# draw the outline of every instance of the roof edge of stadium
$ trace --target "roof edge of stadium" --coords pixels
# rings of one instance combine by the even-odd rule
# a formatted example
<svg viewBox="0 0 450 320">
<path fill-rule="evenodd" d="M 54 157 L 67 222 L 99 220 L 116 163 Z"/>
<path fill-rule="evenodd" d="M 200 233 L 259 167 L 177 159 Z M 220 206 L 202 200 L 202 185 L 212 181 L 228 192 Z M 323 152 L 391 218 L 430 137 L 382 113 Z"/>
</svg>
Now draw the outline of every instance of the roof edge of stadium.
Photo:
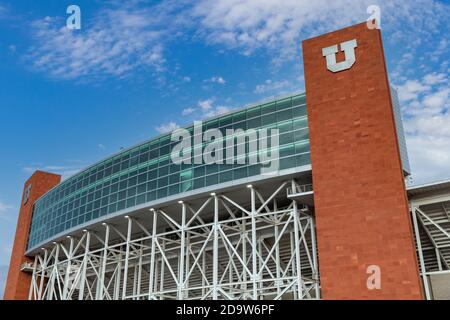
<svg viewBox="0 0 450 320">
<path fill-rule="evenodd" d="M 428 192 L 442 190 L 448 188 L 450 188 L 450 179 L 446 179 L 448 180 L 440 180 L 427 183 L 418 185 L 410 186 L 406 188 L 408 194 L 411 195 L 416 195 L 423 194 Z"/>
</svg>

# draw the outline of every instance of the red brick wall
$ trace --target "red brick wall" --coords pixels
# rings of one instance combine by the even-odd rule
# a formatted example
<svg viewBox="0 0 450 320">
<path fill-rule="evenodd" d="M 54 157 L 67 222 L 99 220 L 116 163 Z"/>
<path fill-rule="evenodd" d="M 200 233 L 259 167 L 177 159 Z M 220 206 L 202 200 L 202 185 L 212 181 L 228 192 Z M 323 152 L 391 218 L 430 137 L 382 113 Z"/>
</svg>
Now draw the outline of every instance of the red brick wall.
<svg viewBox="0 0 450 320">
<path fill-rule="evenodd" d="M 310 132 L 312 169 L 317 227 L 317 236 L 322 293 L 323 299 L 423 299 L 404 182 L 380 30 L 370 30 L 363 23 L 304 41 L 303 46 L 307 109 Z M 335 73 L 327 70 L 325 58 L 322 54 L 322 48 L 353 39 L 357 39 L 356 62 L 351 69 Z M 381 269 L 381 289 L 369 290 L 366 283 L 369 276 L 366 272 L 369 265 L 378 265 Z M 338 63 L 345 58 L 341 51 L 337 56 Z"/>
<path fill-rule="evenodd" d="M 15 237 L 4 295 L 4 300 L 23 300 L 28 299 L 29 288 L 31 281 L 31 274 L 20 271 L 20 267 L 24 261 L 30 261 L 30 259 L 24 256 L 27 246 L 28 237 L 34 203 L 37 199 L 54 186 L 61 182 L 61 176 L 40 171 L 36 171 L 25 183 L 23 193 L 27 189 L 28 185 L 32 185 L 27 203 L 25 205 L 23 197 L 21 203 Z"/>
</svg>

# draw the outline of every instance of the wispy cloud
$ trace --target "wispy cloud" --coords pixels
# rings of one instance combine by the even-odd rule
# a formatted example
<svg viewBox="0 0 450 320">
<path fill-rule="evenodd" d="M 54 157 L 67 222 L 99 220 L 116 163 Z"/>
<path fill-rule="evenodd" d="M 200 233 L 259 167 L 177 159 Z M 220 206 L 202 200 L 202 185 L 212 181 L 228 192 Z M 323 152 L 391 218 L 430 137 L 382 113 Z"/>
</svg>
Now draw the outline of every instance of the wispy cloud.
<svg viewBox="0 0 450 320">
<path fill-rule="evenodd" d="M 32 23 L 34 45 L 29 51 L 27 58 L 32 64 L 34 68 L 48 74 L 53 77 L 67 79 L 79 79 L 93 81 L 99 78 L 108 77 L 125 78 L 139 68 L 159 73 L 165 70 L 164 45 L 171 37 L 172 30 L 180 19 L 170 17 L 169 14 L 172 9 L 171 2 L 167 1 L 162 4 L 144 8 L 139 8 L 133 5 L 124 5 L 107 9 L 101 9 L 93 19 L 84 23 L 81 30 L 70 30 L 65 27 L 65 20 L 49 16 Z"/>
<path fill-rule="evenodd" d="M 289 0 L 206 0 L 181 2 L 170 0 L 164 0 L 155 5 L 145 6 L 139 1 L 128 4 L 117 4 L 110 8 L 102 8 L 92 21 L 86 21 L 80 31 L 71 31 L 65 28 L 63 19 L 48 17 L 33 22 L 33 37 L 35 45 L 30 49 L 29 57 L 36 69 L 44 71 L 55 77 L 68 79 L 81 78 L 95 79 L 104 76 L 125 77 L 139 68 L 145 68 L 158 73 L 164 71 L 170 64 L 165 59 L 165 50 L 169 42 L 174 39 L 185 41 L 200 39 L 208 44 L 217 45 L 249 55 L 253 54 L 261 49 L 268 53 L 277 64 L 290 63 L 299 56 L 301 40 L 358 22 L 364 21 L 369 17 L 366 10 L 369 5 L 378 4 L 382 8 L 382 27 L 390 33 L 389 41 L 405 40 L 403 60 L 411 59 L 421 44 L 421 39 L 427 39 L 443 25 L 447 24 L 449 17 L 448 6 L 438 0 L 420 0 L 414 1 L 392 0 L 338 0 L 334 1 L 322 0 L 311 1 Z M 430 59 L 436 59 L 448 51 L 448 40 L 441 40 L 430 55 Z M 225 81 L 220 75 L 207 80 L 224 85 Z M 405 67 L 398 63 L 397 73 L 401 75 L 400 68 Z M 185 77 L 185 81 L 190 81 L 190 77 Z"/>
<path fill-rule="evenodd" d="M 226 82 L 223 77 L 219 76 L 216 76 L 212 77 L 210 79 L 206 79 L 205 82 L 215 83 L 224 85 L 225 83 L 226 85 Z"/>
<path fill-rule="evenodd" d="M 278 81 L 274 81 L 270 79 L 269 79 L 264 82 L 264 83 L 257 85 L 254 91 L 254 92 L 259 94 L 262 93 L 272 92 L 276 91 L 278 93 L 282 93 L 282 90 L 284 90 L 290 87 L 291 87 L 291 85 L 289 81 L 285 80 Z"/>
<path fill-rule="evenodd" d="M 226 113 L 232 110 L 232 108 L 227 106 L 221 105 L 216 105 L 215 102 L 215 97 L 204 100 L 199 100 L 198 105 L 197 111 L 195 115 L 198 119 L 202 120 L 203 119 L 212 117 Z"/>
<path fill-rule="evenodd" d="M 403 101 L 408 101 L 412 100 L 417 99 L 419 95 L 424 93 L 425 92 L 430 90 L 430 86 L 417 80 L 407 80 L 407 81 L 397 88 L 400 101 L 405 102 Z"/>
<path fill-rule="evenodd" d="M 164 123 L 159 126 L 155 128 L 160 134 L 167 133 L 168 133 L 180 127 L 179 126 L 177 123 L 173 122 L 167 122 L 169 123 Z"/>
<path fill-rule="evenodd" d="M 299 45 L 300 36 L 312 34 L 331 27 L 341 26 L 355 21 L 359 21 L 366 15 L 365 10 L 367 6 L 364 1 L 339 0 L 335 1 L 318 0 L 312 1 L 284 0 L 286 1 L 270 0 L 261 1 L 257 0 L 203 0 L 198 2 L 193 11 L 195 16 L 199 18 L 201 27 L 200 32 L 210 44 L 225 44 L 228 48 L 239 49 L 243 54 L 248 55 L 261 48 L 268 49 L 284 57 L 290 56 L 290 60 L 294 59 L 292 53 L 296 51 Z"/>
<path fill-rule="evenodd" d="M 449 177 L 448 166 L 450 161 L 450 88 L 448 76 L 435 73 L 425 75 L 421 78 L 406 81 L 403 85 L 399 86 L 399 92 L 403 101 L 403 108 L 405 129 L 408 148 L 412 169 L 413 177 L 416 183 L 424 182 L 430 180 L 438 180 Z"/>
<path fill-rule="evenodd" d="M 182 112 L 182 116 L 187 116 L 192 114 L 195 110 L 194 108 L 190 107 L 183 109 Z"/>
<path fill-rule="evenodd" d="M 449 17 L 448 6 L 439 1 L 431 0 L 406 1 L 400 0 L 337 0 L 333 1 L 323 0 L 310 1 L 288 0 L 202 0 L 197 2 L 193 10 L 193 14 L 199 21 L 198 33 L 209 43 L 215 45 L 223 45 L 230 49 L 235 49 L 246 55 L 251 55 L 262 48 L 271 54 L 275 62 L 280 63 L 297 59 L 301 40 L 359 22 L 365 21 L 369 17 L 366 10 L 369 5 L 376 4 L 380 6 L 382 11 L 382 27 L 393 33 L 400 32 L 399 37 L 409 36 L 411 41 L 417 40 L 417 35 L 436 30 L 439 24 L 445 24 Z"/>
</svg>

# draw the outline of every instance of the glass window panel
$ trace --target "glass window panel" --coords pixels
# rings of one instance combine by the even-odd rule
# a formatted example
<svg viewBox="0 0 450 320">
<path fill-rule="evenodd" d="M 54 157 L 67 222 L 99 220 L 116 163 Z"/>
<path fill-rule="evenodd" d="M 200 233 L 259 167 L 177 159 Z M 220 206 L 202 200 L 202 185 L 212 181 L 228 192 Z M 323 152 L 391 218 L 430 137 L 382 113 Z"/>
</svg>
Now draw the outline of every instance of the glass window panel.
<svg viewBox="0 0 450 320">
<path fill-rule="evenodd" d="M 294 141 L 294 136 L 289 132 L 290 133 L 280 134 L 279 139 L 279 144 L 281 145 L 291 143 Z"/>
<path fill-rule="evenodd" d="M 249 120 L 247 120 L 247 128 L 254 128 L 256 129 L 260 127 L 261 125 L 261 119 L 259 116 L 258 118 L 254 118 Z"/>
<path fill-rule="evenodd" d="M 139 205 L 145 203 L 146 199 L 146 195 L 144 194 L 140 194 L 142 195 L 138 195 L 136 199 L 136 205 Z"/>
<path fill-rule="evenodd" d="M 126 201 L 124 200 L 120 201 L 119 200 L 117 207 L 118 212 L 120 210 L 121 210 L 125 209 L 126 203 Z"/>
<path fill-rule="evenodd" d="M 291 168 L 296 166 L 296 160 L 295 156 L 290 157 L 281 159 L 280 160 L 280 169 L 286 169 Z"/>
<path fill-rule="evenodd" d="M 169 186 L 169 195 L 174 195 L 179 193 L 179 186 L 180 185 L 177 184 Z"/>
<path fill-rule="evenodd" d="M 194 179 L 194 187 L 192 188 L 196 189 L 201 188 L 205 186 L 205 178 L 203 177 L 199 178 Z"/>
<path fill-rule="evenodd" d="M 310 164 L 310 153 L 304 153 L 306 154 L 301 154 L 296 156 L 296 165 L 299 166 L 303 166 L 309 164 Z"/>
<path fill-rule="evenodd" d="M 247 176 L 247 167 L 239 167 L 236 169 L 234 169 L 234 178 L 235 180 L 248 177 Z"/>
<path fill-rule="evenodd" d="M 177 173 L 170 175 L 169 178 L 169 184 L 171 184 L 178 183 L 180 179 L 180 175 Z"/>
<path fill-rule="evenodd" d="M 233 116 L 233 122 L 235 123 L 246 120 L 246 111 L 243 111 L 235 113 L 231 116 Z"/>
<path fill-rule="evenodd" d="M 265 115 L 261 117 L 261 122 L 262 126 L 265 126 L 270 125 L 276 123 L 277 119 L 276 113 L 271 114 Z"/>
<path fill-rule="evenodd" d="M 227 116 L 220 118 L 219 122 L 221 127 L 228 125 L 232 123 L 232 117 L 231 115 L 227 115 Z"/>
<path fill-rule="evenodd" d="M 256 165 L 252 165 L 248 167 L 248 176 L 250 176 L 259 175 L 261 172 L 261 166 L 258 164 L 254 164 Z"/>
<path fill-rule="evenodd" d="M 205 166 L 201 165 L 203 166 L 198 166 L 194 168 L 194 177 L 200 177 L 205 175 Z"/>
<path fill-rule="evenodd" d="M 287 109 L 285 110 L 279 111 L 277 114 L 278 120 L 279 122 L 287 120 L 292 119 L 292 111 L 291 109 Z"/>
<path fill-rule="evenodd" d="M 302 117 L 307 115 L 307 113 L 306 106 L 295 106 L 297 107 L 293 107 L 293 116 L 294 118 L 298 117 Z"/>
<path fill-rule="evenodd" d="M 306 102 L 306 96 L 304 95 L 300 95 L 302 96 L 297 96 L 292 98 L 292 104 L 293 106 L 297 106 L 303 104 L 307 103 Z"/>
<path fill-rule="evenodd" d="M 211 174 L 213 175 L 206 176 L 205 185 L 208 186 L 213 185 L 218 183 L 218 174 Z"/>
<path fill-rule="evenodd" d="M 232 170 L 228 170 L 228 171 L 221 172 L 219 175 L 219 183 L 223 183 L 225 182 L 232 181 L 233 179 L 233 172 Z"/>
<path fill-rule="evenodd" d="M 168 177 L 166 176 L 167 177 L 159 178 L 158 181 L 158 188 L 167 186 L 168 184 Z"/>
<path fill-rule="evenodd" d="M 134 197 L 127 199 L 126 204 L 126 206 L 127 208 L 135 206 L 136 202 L 136 198 Z"/>
<path fill-rule="evenodd" d="M 219 168 L 219 165 L 215 164 L 209 164 L 211 165 L 206 165 L 206 174 L 208 175 L 213 173 L 217 173 Z"/>
<path fill-rule="evenodd" d="M 138 185 L 137 189 L 137 193 L 139 194 L 147 192 L 146 191 L 146 185 L 145 183 L 143 184 Z"/>
<path fill-rule="evenodd" d="M 145 201 L 149 202 L 152 201 L 156 199 L 156 191 L 150 191 L 152 192 L 148 192 L 146 195 L 146 199 L 148 199 Z"/>
<path fill-rule="evenodd" d="M 156 189 L 157 185 L 157 180 L 152 180 L 148 182 L 147 183 L 147 191 L 150 191 Z"/>
<path fill-rule="evenodd" d="M 185 192 L 191 190 L 193 185 L 192 182 L 192 180 L 186 180 L 188 181 L 183 181 L 180 186 L 180 192 Z"/>
<path fill-rule="evenodd" d="M 307 129 L 302 129 L 304 130 L 300 130 L 294 131 L 294 139 L 295 141 L 299 141 L 307 139 L 309 139 L 309 130 Z"/>
<path fill-rule="evenodd" d="M 252 108 L 247 110 L 247 119 L 250 119 L 255 117 L 259 117 L 261 114 L 261 107 L 257 106 L 259 107 Z"/>
<path fill-rule="evenodd" d="M 165 188 L 159 189 L 158 190 L 157 196 L 158 198 L 162 198 L 167 196 L 168 190 L 166 186 Z"/>
<path fill-rule="evenodd" d="M 276 103 L 274 102 L 266 104 L 262 106 L 261 107 L 261 115 L 263 115 L 275 112 L 276 110 Z"/>
</svg>

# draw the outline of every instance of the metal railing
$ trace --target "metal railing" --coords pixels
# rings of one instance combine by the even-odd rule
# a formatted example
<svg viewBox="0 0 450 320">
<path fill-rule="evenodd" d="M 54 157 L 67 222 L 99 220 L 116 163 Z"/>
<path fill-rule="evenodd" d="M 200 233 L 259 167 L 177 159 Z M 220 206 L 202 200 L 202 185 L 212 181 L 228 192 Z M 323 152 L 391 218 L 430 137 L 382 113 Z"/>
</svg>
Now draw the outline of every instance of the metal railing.
<svg viewBox="0 0 450 320">
<path fill-rule="evenodd" d="M 308 184 L 300 185 L 295 184 L 295 185 L 288 188 L 287 191 L 287 195 L 289 196 L 291 195 L 304 193 L 313 191 L 313 186 L 312 184 Z"/>
</svg>

